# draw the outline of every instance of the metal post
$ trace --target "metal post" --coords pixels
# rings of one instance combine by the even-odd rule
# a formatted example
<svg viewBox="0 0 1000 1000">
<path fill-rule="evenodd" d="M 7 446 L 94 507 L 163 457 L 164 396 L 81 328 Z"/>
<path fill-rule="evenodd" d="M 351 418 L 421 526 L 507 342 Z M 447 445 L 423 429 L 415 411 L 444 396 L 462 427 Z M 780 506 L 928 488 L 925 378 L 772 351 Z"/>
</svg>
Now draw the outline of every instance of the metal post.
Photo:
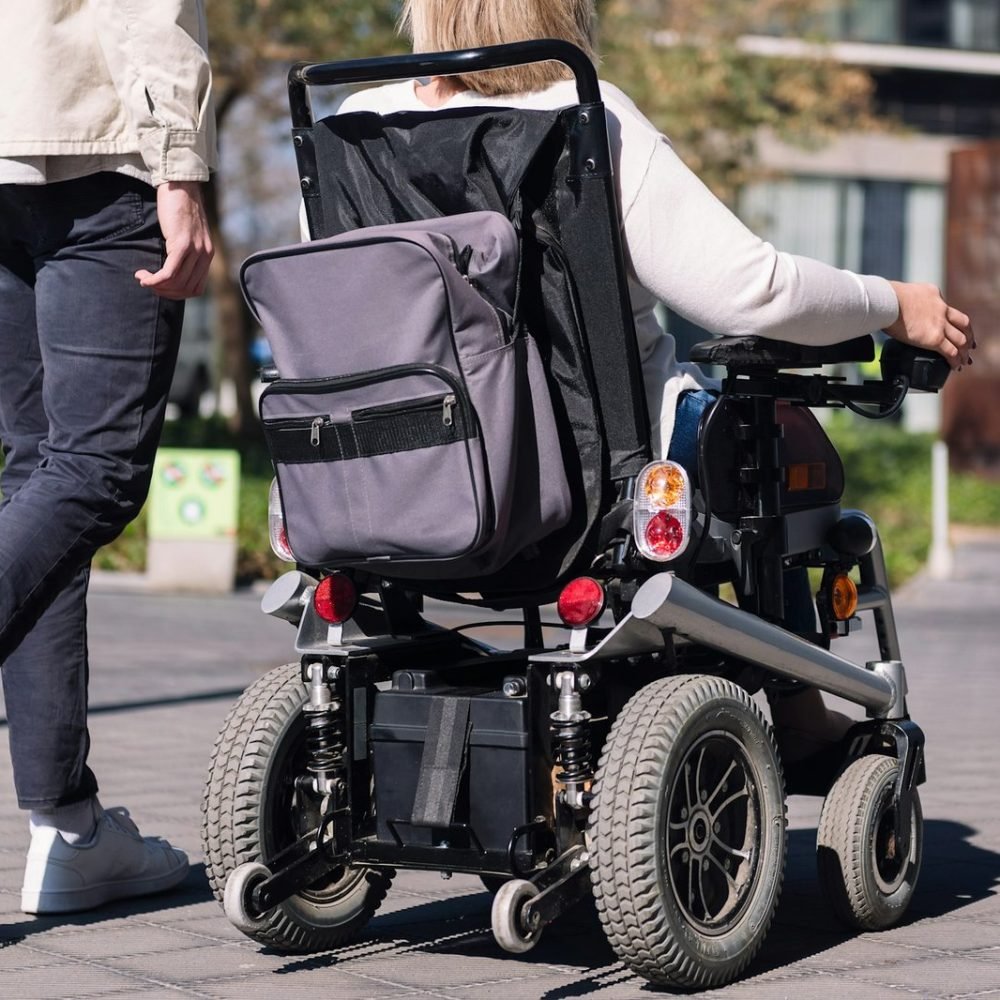
<svg viewBox="0 0 1000 1000">
<path fill-rule="evenodd" d="M 944 579 L 951 576 L 953 565 L 953 555 L 949 540 L 948 479 L 948 449 L 946 444 L 939 440 L 932 445 L 932 538 L 927 567 L 929 575 L 936 579 Z"/>
</svg>

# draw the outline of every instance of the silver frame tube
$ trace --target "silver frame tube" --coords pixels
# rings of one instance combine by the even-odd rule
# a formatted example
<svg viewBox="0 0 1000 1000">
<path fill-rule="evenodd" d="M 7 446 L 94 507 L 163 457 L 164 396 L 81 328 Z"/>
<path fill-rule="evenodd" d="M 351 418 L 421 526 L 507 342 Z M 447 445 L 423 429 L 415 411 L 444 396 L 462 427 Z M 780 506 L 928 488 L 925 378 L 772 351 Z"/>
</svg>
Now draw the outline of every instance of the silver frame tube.
<svg viewBox="0 0 1000 1000">
<path fill-rule="evenodd" d="M 894 687 L 887 678 L 835 655 L 779 627 L 706 594 L 670 573 L 660 573 L 645 582 L 632 600 L 631 617 L 664 630 L 670 629 L 701 644 L 762 666 L 782 676 L 803 682 L 867 708 L 877 715 L 883 715 L 895 699 Z"/>
</svg>

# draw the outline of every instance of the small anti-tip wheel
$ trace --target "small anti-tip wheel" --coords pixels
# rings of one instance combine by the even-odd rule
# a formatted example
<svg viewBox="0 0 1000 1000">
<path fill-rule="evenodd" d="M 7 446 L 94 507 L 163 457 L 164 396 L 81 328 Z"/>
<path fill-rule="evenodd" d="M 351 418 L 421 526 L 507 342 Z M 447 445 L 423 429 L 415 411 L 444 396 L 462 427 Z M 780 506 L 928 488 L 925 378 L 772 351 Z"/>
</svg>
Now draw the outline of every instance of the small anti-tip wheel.
<svg viewBox="0 0 1000 1000">
<path fill-rule="evenodd" d="M 247 862 L 234 869 L 227 879 L 224 892 L 223 906 L 226 917 L 234 927 L 246 934 L 251 935 L 265 923 L 267 914 L 252 915 L 250 911 L 250 903 L 253 890 L 271 875 L 270 871 L 263 863 Z"/>
<path fill-rule="evenodd" d="M 524 928 L 522 921 L 522 912 L 527 901 L 539 895 L 539 889 L 530 882 L 520 879 L 515 879 L 502 884 L 497 891 L 492 904 L 491 917 L 492 932 L 499 946 L 510 953 L 524 953 L 533 948 L 541 937 L 541 926 L 531 930 Z"/>
</svg>

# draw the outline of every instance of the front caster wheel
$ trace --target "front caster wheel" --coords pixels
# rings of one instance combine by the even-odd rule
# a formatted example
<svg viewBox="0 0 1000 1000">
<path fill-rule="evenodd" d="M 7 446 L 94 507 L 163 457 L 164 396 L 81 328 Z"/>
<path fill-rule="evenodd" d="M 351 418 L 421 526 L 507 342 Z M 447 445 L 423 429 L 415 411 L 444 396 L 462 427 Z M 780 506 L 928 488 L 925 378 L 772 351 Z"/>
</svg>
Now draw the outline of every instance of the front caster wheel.
<svg viewBox="0 0 1000 1000">
<path fill-rule="evenodd" d="M 492 904 L 491 921 L 492 931 L 497 942 L 504 950 L 514 953 L 524 953 L 533 948 L 540 938 L 542 928 L 524 928 L 522 918 L 522 913 L 525 903 L 540 894 L 538 888 L 526 880 L 514 879 L 506 882 L 498 888 Z"/>
<path fill-rule="evenodd" d="M 630 969 L 654 983 L 692 988 L 715 987 L 736 978 L 759 950 L 773 917 L 783 877 L 786 841 L 782 774 L 772 732 L 745 690 L 730 681 L 713 676 L 687 675 L 659 679 L 637 692 L 619 714 L 607 739 L 596 777 L 590 827 L 592 878 L 598 913 L 612 948 Z"/>
<path fill-rule="evenodd" d="M 392 870 L 342 866 L 276 905 L 258 919 L 246 918 L 246 889 L 252 889 L 260 872 L 285 848 L 317 827 L 320 817 L 317 799 L 298 790 L 295 779 L 306 771 L 305 722 L 301 711 L 309 696 L 297 663 L 272 669 L 252 684 L 232 708 L 216 741 L 203 801 L 203 837 L 207 874 L 215 894 L 236 926 L 259 943 L 280 950 L 304 952 L 330 950 L 354 939 L 383 901 L 393 876 Z M 226 903 L 233 892 L 232 908 Z"/>
<path fill-rule="evenodd" d="M 235 869 L 227 879 L 224 892 L 223 906 L 226 917 L 234 927 L 246 934 L 252 935 L 266 925 L 266 914 L 251 914 L 252 895 L 255 888 L 270 877 L 271 873 L 265 865 L 249 861 Z"/>
<path fill-rule="evenodd" d="M 907 856 L 903 858 L 898 851 L 895 825 L 894 788 L 900 764 L 891 757 L 872 755 L 854 761 L 837 780 L 824 802 L 817 833 L 817 860 L 821 884 L 838 918 L 850 928 L 866 931 L 885 929 L 899 921 L 908 907 L 914 893 L 921 863 L 923 831 L 922 811 L 916 789 L 912 791 L 910 844 Z"/>
</svg>

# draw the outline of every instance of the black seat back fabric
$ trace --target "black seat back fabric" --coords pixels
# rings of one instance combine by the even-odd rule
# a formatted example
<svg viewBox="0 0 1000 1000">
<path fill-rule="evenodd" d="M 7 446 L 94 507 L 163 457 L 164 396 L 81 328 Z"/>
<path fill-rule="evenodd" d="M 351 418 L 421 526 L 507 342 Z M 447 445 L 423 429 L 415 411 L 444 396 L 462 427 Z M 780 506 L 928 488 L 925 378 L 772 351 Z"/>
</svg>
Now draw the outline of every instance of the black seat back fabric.
<svg viewBox="0 0 1000 1000">
<path fill-rule="evenodd" d="M 568 149 L 573 111 L 528 111 L 499 108 L 379 115 L 363 112 L 332 116 L 316 122 L 312 130 L 320 198 L 309 216 L 313 238 L 323 238 L 363 227 L 484 210 L 504 212 L 521 234 L 523 256 L 520 313 L 540 350 L 549 381 L 573 503 L 571 522 L 486 580 L 455 581 L 449 589 L 498 595 L 546 589 L 592 559 L 600 519 L 616 498 L 616 480 L 637 473 L 649 457 L 648 421 L 637 365 L 627 363 L 625 343 L 635 337 L 627 301 L 627 287 L 616 227 L 608 219 L 608 199 L 614 197 L 610 178 L 572 178 Z M 427 592 L 441 589 L 439 584 L 428 583 Z"/>
</svg>

